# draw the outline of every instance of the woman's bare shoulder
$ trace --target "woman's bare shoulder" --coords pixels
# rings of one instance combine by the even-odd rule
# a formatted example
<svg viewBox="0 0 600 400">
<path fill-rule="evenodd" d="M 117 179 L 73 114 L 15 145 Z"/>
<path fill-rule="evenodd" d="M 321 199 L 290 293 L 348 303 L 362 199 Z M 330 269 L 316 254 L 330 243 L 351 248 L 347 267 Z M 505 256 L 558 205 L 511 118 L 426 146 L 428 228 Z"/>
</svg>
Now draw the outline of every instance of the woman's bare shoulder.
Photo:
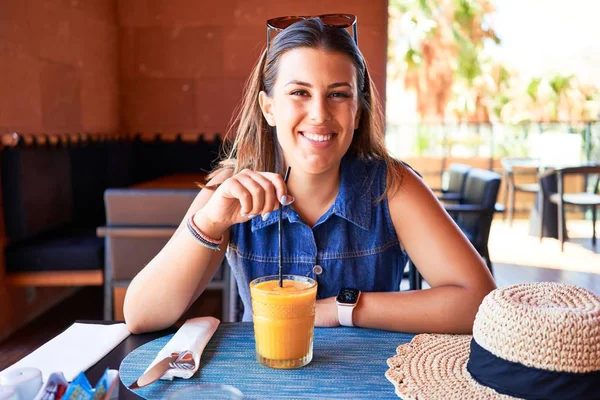
<svg viewBox="0 0 600 400">
<path fill-rule="evenodd" d="M 407 187 L 409 187 L 419 183 L 414 181 L 416 180 L 421 181 L 421 175 L 408 164 L 395 158 L 391 163 L 387 163 L 386 186 L 388 189 L 388 200 L 395 198 L 402 191 L 406 191 Z"/>
<path fill-rule="evenodd" d="M 414 206 L 418 204 L 422 205 L 426 204 L 438 206 L 439 205 L 435 197 L 422 178 L 421 175 L 406 163 L 401 163 L 390 168 L 396 168 L 396 175 L 401 177 L 394 187 L 390 187 L 388 195 L 388 203 L 396 205 L 396 207 L 404 205 Z"/>
</svg>

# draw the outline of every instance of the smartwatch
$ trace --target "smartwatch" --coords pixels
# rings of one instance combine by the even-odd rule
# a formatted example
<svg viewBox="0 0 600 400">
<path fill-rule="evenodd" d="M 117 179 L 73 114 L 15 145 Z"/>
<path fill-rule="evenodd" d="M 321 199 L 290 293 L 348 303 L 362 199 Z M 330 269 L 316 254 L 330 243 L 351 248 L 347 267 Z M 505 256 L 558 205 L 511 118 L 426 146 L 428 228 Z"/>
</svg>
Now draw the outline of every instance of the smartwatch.
<svg viewBox="0 0 600 400">
<path fill-rule="evenodd" d="M 357 304 L 361 293 L 359 289 L 353 288 L 342 288 L 339 292 L 337 296 L 336 301 L 338 309 L 338 317 L 340 325 L 345 326 L 353 326 L 353 311 Z"/>
</svg>

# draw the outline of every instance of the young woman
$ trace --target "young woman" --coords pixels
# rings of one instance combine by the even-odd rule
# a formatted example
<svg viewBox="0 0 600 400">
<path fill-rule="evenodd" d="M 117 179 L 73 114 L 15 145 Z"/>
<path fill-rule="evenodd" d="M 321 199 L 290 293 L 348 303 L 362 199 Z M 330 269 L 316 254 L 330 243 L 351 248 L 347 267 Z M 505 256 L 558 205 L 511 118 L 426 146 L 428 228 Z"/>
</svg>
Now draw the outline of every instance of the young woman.
<svg viewBox="0 0 600 400">
<path fill-rule="evenodd" d="M 484 296 L 495 288 L 494 281 L 482 260 L 421 179 L 409 168 L 389 156 L 384 146 L 382 113 L 363 58 L 353 37 L 337 23 L 322 17 L 302 20 L 282 29 L 263 52 L 250 78 L 237 121 L 236 137 L 229 154 L 194 201 L 177 231 L 166 245 L 134 279 L 128 289 L 124 305 L 125 320 L 131 332 L 138 333 L 162 329 L 172 325 L 202 293 L 226 255 L 236 279 L 245 310 L 244 321 L 252 318 L 248 283 L 255 277 L 278 274 L 278 248 L 277 221 L 279 210 L 283 209 L 283 273 L 310 276 L 319 282 L 315 326 L 348 325 L 408 332 L 469 333 L 477 310 Z M 432 289 L 399 293 L 400 281 L 409 255 Z M 350 315 L 342 312 L 335 299 L 341 288 L 350 288 L 362 292 Z M 282 172 L 291 167 L 288 184 L 284 184 Z"/>
</svg>

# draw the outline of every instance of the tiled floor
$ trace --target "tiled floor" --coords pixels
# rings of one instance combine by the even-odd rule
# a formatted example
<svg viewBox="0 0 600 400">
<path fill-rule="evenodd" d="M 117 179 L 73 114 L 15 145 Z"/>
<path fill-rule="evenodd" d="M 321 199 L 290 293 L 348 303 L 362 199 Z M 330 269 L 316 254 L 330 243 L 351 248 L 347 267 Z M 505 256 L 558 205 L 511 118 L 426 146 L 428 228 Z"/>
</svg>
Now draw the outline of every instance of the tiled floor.
<svg viewBox="0 0 600 400">
<path fill-rule="evenodd" d="M 498 287 L 502 287 L 518 283 L 533 282 L 563 282 L 582 287 L 600 296 L 600 273 L 592 273 L 571 271 L 538 267 L 519 266 L 508 264 L 496 263 L 494 266 L 496 283 Z M 600 263 L 597 268 L 600 270 Z"/>
<path fill-rule="evenodd" d="M 594 251 L 591 246 L 591 223 L 587 221 L 569 221 L 567 225 L 571 239 L 565 246 L 565 251 L 561 253 L 559 241 L 545 238 L 540 244 L 538 239 L 528 235 L 528 222 L 524 220 L 516 220 L 512 228 L 500 219 L 493 222 L 490 238 L 490 252 L 493 263 L 496 282 L 499 287 L 525 282 L 539 282 L 543 281 L 564 282 L 580 286 L 600 295 L 600 243 Z M 77 293 L 10 337 L 0 344 L 0 370 L 10 365 L 62 331 L 76 319 L 102 319 L 102 288 L 83 288 Z M 600 235 L 600 225 L 596 229 Z"/>
<path fill-rule="evenodd" d="M 528 220 L 516 220 L 511 228 L 508 223 L 501 220 L 495 220 L 492 225 L 489 241 L 490 257 L 494 263 L 509 264 L 523 266 L 539 267 L 557 270 L 584 272 L 595 274 L 600 274 L 600 240 L 597 241 L 595 249 L 592 248 L 591 240 L 592 234 L 592 226 L 591 221 L 578 220 L 566 222 L 569 239 L 565 244 L 563 253 L 560 248 L 560 243 L 557 239 L 549 238 L 544 238 L 541 243 L 537 237 L 528 235 L 529 225 Z M 597 223 L 596 230 L 597 235 L 600 236 L 600 223 Z"/>
</svg>

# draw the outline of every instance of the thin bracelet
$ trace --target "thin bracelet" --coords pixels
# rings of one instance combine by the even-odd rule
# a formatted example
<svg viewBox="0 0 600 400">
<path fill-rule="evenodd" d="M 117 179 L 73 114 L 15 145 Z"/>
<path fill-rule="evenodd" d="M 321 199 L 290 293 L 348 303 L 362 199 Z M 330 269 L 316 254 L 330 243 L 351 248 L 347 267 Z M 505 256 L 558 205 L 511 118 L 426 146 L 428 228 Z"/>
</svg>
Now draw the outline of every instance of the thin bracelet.
<svg viewBox="0 0 600 400">
<path fill-rule="evenodd" d="M 220 249 L 217 245 L 206 240 L 195 230 L 191 222 L 191 218 L 187 220 L 186 225 L 188 229 L 188 230 L 197 241 L 202 245 L 210 249 L 215 251 L 219 251 Z"/>
<path fill-rule="evenodd" d="M 209 242 L 213 244 L 218 245 L 223 243 L 223 236 L 222 236 L 218 239 L 214 239 L 204 234 L 200 229 L 195 223 L 193 217 L 194 219 L 195 215 L 194 213 L 190 218 L 190 222 L 195 231 L 204 239 Z"/>
<path fill-rule="evenodd" d="M 194 215 L 191 215 L 188 219 L 186 224 L 189 231 L 202 245 L 216 251 L 220 250 L 219 246 L 223 241 L 223 235 L 220 239 L 215 239 L 211 238 L 203 233 L 196 225 L 193 220 Z"/>
</svg>

